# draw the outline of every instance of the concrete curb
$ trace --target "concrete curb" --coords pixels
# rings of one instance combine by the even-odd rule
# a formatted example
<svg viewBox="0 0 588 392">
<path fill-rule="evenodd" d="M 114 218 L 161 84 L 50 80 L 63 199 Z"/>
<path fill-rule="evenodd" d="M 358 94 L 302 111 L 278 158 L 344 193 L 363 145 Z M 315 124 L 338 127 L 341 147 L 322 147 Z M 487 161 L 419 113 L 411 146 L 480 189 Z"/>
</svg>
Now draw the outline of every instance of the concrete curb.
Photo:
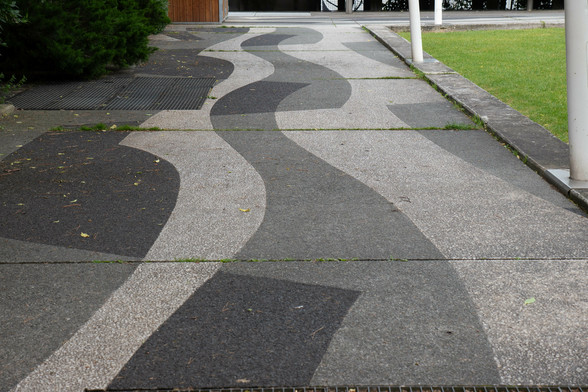
<svg viewBox="0 0 588 392">
<path fill-rule="evenodd" d="M 461 31 L 484 30 L 494 29 L 497 30 L 504 30 L 550 28 L 561 28 L 565 27 L 565 23 L 553 22 L 533 22 L 519 23 L 513 22 L 515 23 L 493 24 L 457 24 L 445 23 L 441 26 L 433 25 L 422 25 L 421 29 L 425 32 L 442 32 Z M 401 26 L 389 26 L 388 28 L 395 32 L 410 32 L 410 25 L 403 25 Z"/>
<path fill-rule="evenodd" d="M 420 64 L 412 64 L 411 44 L 386 26 L 369 26 L 363 26 L 380 42 L 418 72 L 422 73 L 425 79 L 434 86 L 449 99 L 459 105 L 469 114 L 480 119 L 488 131 L 515 151 L 520 159 L 577 204 L 584 210 L 588 212 L 588 190 L 571 188 L 548 171 L 555 169 L 569 169 L 569 146 L 554 136 L 550 132 L 490 94 L 428 54 L 424 52 L 424 62 Z"/>
</svg>

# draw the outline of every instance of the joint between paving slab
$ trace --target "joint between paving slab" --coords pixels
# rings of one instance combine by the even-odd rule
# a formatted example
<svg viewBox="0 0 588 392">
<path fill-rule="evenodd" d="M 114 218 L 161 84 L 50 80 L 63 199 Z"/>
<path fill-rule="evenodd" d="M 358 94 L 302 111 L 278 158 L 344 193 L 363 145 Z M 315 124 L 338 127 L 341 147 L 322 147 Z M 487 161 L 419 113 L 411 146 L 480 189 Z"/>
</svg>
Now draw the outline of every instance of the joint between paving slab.
<svg viewBox="0 0 588 392">
<path fill-rule="evenodd" d="M 440 62 L 435 63 L 433 57 L 424 52 L 424 63 L 413 63 L 411 56 L 411 47 L 409 42 L 394 32 L 391 27 L 381 26 L 363 26 L 367 31 L 408 65 L 418 74 L 448 99 L 458 105 L 471 116 L 481 120 L 486 130 L 513 149 L 522 161 L 586 212 L 588 212 L 588 190 L 572 188 L 569 184 L 548 172 L 554 169 L 569 169 L 569 146 L 555 137 L 549 131 L 512 108 Z M 484 28 L 504 28 L 504 25 L 484 25 Z M 523 24 L 524 28 L 532 28 L 530 24 Z M 539 27 L 546 27 L 547 23 L 541 23 Z"/>
<path fill-rule="evenodd" d="M 139 260 L 135 259 L 115 260 L 89 260 L 83 261 L 77 260 L 45 261 L 6 261 L 0 262 L 0 265 L 32 265 L 36 264 L 51 265 L 84 265 L 101 264 L 125 264 L 138 265 L 142 264 L 191 263 L 219 263 L 223 264 L 238 263 L 310 263 L 355 262 L 388 262 L 393 263 L 430 262 L 449 262 L 456 263 L 478 261 L 491 261 L 514 262 L 526 261 L 531 262 L 556 261 L 567 262 L 588 262 L 588 259 L 580 257 L 561 257 L 557 258 L 551 257 L 512 257 L 486 257 L 456 258 L 412 258 L 408 259 L 390 258 L 379 259 L 373 258 L 344 258 L 340 257 L 336 258 L 331 257 L 298 259 L 293 258 L 271 259 L 204 259 L 192 258 L 168 260 Z"/>
</svg>

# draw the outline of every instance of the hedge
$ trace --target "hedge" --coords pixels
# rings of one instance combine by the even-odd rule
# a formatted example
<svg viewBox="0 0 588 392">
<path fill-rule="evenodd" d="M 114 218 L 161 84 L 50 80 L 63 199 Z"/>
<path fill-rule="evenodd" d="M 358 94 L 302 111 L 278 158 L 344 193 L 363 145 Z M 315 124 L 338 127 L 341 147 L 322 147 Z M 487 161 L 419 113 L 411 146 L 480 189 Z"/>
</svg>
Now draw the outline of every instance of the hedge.
<svg viewBox="0 0 588 392">
<path fill-rule="evenodd" d="M 22 15 L 26 16 L 27 23 L 9 25 L 4 27 L 2 40 L 5 44 L 0 50 L 0 71 L 6 74 L 25 75 L 29 78 L 95 78 L 106 73 L 109 67 L 124 67 L 147 59 L 154 49 L 148 46 L 148 36 L 161 31 L 169 21 L 167 17 L 166 0 L 15 0 Z"/>
</svg>

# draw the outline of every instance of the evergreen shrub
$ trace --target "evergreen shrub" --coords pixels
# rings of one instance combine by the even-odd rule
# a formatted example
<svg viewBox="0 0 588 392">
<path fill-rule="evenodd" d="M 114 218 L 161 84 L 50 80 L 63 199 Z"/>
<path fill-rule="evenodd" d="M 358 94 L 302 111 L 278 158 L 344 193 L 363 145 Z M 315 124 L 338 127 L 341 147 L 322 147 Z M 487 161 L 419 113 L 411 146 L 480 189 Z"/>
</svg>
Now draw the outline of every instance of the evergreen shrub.
<svg viewBox="0 0 588 392">
<path fill-rule="evenodd" d="M 4 26 L 3 40 L 6 45 L 0 48 L 0 71 L 7 74 L 26 75 L 28 79 L 35 78 L 95 78 L 106 73 L 109 66 L 124 67 L 147 59 L 154 49 L 148 46 L 148 36 L 161 31 L 169 21 L 167 17 L 166 1 L 162 0 L 17 0 L 17 4 L 22 14 L 26 15 L 27 23 Z"/>
</svg>

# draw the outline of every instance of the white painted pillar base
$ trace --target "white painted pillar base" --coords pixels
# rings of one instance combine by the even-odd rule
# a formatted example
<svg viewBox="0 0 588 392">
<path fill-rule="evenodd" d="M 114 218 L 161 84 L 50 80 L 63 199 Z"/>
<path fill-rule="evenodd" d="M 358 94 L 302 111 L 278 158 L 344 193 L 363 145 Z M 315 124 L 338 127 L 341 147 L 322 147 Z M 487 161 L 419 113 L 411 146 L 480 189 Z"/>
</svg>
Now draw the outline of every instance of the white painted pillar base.
<svg viewBox="0 0 588 392">
<path fill-rule="evenodd" d="M 410 28 L 411 39 L 412 59 L 413 63 L 422 63 L 423 59 L 422 38 L 421 33 L 420 10 L 419 0 L 409 0 Z"/>
<path fill-rule="evenodd" d="M 346 12 L 347 14 L 351 14 L 353 11 L 353 0 L 346 0 L 345 2 L 345 6 Z"/>
<path fill-rule="evenodd" d="M 570 178 L 575 181 L 588 181 L 588 0 L 565 0 L 566 59 L 567 69 L 568 130 L 570 153 Z"/>
<path fill-rule="evenodd" d="M 442 4 L 442 0 L 435 0 L 434 11 L 434 24 L 438 26 L 442 25 L 442 9 L 443 5 Z"/>
</svg>

